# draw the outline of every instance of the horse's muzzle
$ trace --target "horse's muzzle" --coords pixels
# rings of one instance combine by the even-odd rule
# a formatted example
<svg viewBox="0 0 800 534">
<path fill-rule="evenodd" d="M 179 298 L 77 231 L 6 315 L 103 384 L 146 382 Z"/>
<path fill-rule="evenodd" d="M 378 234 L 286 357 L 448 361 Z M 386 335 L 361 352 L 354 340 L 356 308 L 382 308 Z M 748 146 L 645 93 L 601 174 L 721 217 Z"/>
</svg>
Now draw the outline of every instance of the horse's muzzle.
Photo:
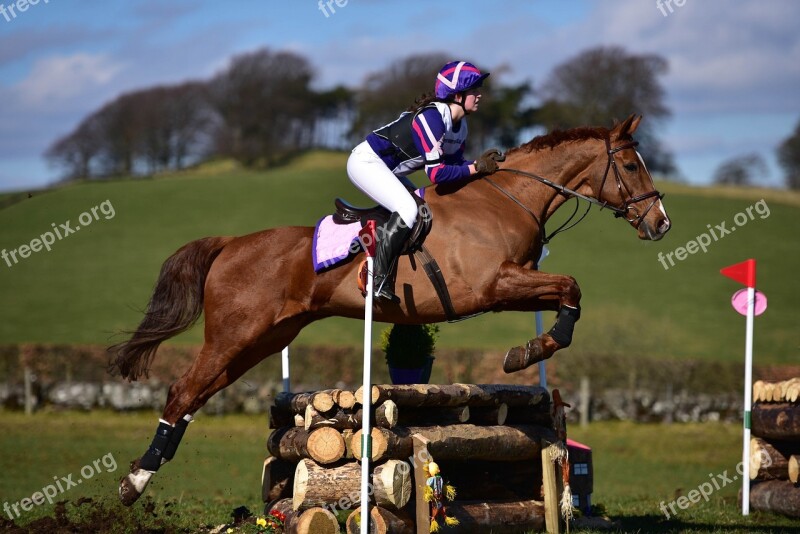
<svg viewBox="0 0 800 534">
<path fill-rule="evenodd" d="M 638 229 L 639 239 L 657 241 L 664 237 L 671 227 L 671 224 L 668 218 L 664 217 L 659 217 L 657 221 L 655 221 L 655 225 L 646 220 L 641 222 Z"/>
</svg>

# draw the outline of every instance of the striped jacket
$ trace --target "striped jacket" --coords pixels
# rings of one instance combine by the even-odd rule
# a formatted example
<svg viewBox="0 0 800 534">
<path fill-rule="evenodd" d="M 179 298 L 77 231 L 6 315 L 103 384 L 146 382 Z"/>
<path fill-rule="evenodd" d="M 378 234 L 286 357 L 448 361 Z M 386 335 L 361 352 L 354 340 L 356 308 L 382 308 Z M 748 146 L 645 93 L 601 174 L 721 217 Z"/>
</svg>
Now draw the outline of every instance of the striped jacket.
<svg viewBox="0 0 800 534">
<path fill-rule="evenodd" d="M 414 112 L 405 112 L 394 121 L 368 135 L 366 139 L 371 148 L 377 153 L 396 176 L 403 177 L 423 168 L 433 183 L 443 183 L 458 180 L 469 176 L 469 163 L 464 158 L 465 141 L 468 133 L 466 117 L 454 125 L 448 103 L 434 102 Z"/>
</svg>

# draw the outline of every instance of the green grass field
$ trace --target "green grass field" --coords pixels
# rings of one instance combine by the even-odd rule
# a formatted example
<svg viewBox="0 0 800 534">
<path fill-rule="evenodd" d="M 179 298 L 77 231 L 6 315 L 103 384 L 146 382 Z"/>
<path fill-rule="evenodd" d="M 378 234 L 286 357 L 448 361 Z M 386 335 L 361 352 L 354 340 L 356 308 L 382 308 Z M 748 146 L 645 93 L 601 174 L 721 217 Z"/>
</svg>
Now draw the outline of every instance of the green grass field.
<svg viewBox="0 0 800 534">
<path fill-rule="evenodd" d="M 10 266 L 0 259 L 0 342 L 108 343 L 111 333 L 137 325 L 163 260 L 187 241 L 210 235 L 243 234 L 278 225 L 311 225 L 330 210 L 334 196 L 364 201 L 344 175 L 345 154 L 316 152 L 297 159 L 291 166 L 266 172 L 244 171 L 227 162 L 212 163 L 196 170 L 155 178 L 69 185 L 19 201 L 0 210 L 0 249 L 13 250 L 69 219 L 74 228 L 80 214 L 107 200 L 114 209 L 113 219 L 100 214 L 99 220 L 54 244 L 49 252 L 43 250 Z M 668 192 L 665 203 L 675 227 L 665 239 L 656 243 L 638 241 L 632 228 L 608 214 L 594 211 L 579 227 L 555 239 L 543 268 L 548 271 L 572 274 L 579 280 L 583 294 L 583 313 L 571 350 L 580 352 L 645 353 L 655 356 L 737 361 L 743 353 L 744 319 L 733 311 L 728 301 L 738 285 L 719 274 L 719 268 L 751 257 L 759 259 L 759 287 L 769 297 L 769 310 L 756 320 L 756 360 L 761 363 L 796 362 L 798 349 L 796 302 L 800 299 L 800 281 L 796 275 L 799 255 L 796 235 L 800 198 L 796 193 L 742 189 L 697 189 L 668 183 L 658 185 Z M 507 313 L 486 316 L 442 327 L 440 346 L 502 349 L 530 338 L 534 318 L 529 314 Z M 666 254 L 723 221 L 733 227 L 734 216 L 764 197 L 770 216 L 755 218 L 709 247 L 708 252 L 695 254 L 667 270 L 658 262 L 658 252 Z M 309 326 L 298 339 L 298 343 L 358 345 L 362 329 L 357 321 L 331 319 Z M 176 342 L 200 343 L 203 335 L 199 327 L 178 338 Z"/>
<path fill-rule="evenodd" d="M 78 479 L 82 467 L 110 454 L 115 463 L 101 464 L 100 473 L 55 497 L 69 502 L 65 510 L 73 521 L 98 521 L 97 512 L 118 531 L 152 530 L 194 532 L 207 526 L 228 523 L 232 509 L 246 505 L 253 513 L 262 514 L 260 499 L 260 467 L 266 454 L 265 441 L 268 433 L 265 416 L 202 417 L 191 425 L 174 461 L 160 471 L 140 502 L 131 509 L 122 508 L 116 497 L 118 479 L 127 471 L 127 463 L 148 445 L 156 416 L 152 414 L 69 413 L 41 413 L 31 417 L 1 411 L 0 466 L 0 503 L 14 504 L 53 482 L 53 477 Z M 585 429 L 570 428 L 570 436 L 593 447 L 595 486 L 592 502 L 604 505 L 623 532 L 800 532 L 798 522 L 770 514 L 755 512 L 748 519 L 741 518 L 736 503 L 737 482 L 712 493 L 707 503 L 703 501 L 667 520 L 658 507 L 663 500 L 666 504 L 709 480 L 709 474 L 733 476 L 740 457 L 740 426 L 727 424 L 639 425 L 624 423 L 595 423 Z M 45 504 L 22 514 L 15 521 L 22 525 L 56 513 L 55 505 Z M 92 498 L 91 506 L 75 506 L 81 498 Z"/>
</svg>

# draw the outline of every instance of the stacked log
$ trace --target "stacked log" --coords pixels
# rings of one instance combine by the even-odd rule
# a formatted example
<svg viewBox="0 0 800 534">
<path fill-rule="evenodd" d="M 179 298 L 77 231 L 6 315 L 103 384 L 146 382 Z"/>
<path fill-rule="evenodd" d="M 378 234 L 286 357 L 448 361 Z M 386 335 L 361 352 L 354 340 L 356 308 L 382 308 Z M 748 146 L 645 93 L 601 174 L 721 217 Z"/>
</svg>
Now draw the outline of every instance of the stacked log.
<svg viewBox="0 0 800 534">
<path fill-rule="evenodd" d="M 420 472 L 425 461 L 436 460 L 444 477 L 457 488 L 457 499 L 447 507 L 461 522 L 463 532 L 488 532 L 494 528 L 504 532 L 524 532 L 543 528 L 545 518 L 542 498 L 542 447 L 557 440 L 552 423 L 549 394 L 544 388 L 526 386 L 457 384 L 431 385 L 373 386 L 369 393 L 371 401 L 372 440 L 370 502 L 371 532 L 420 532 L 418 509 L 423 506 L 427 518 L 427 503 L 421 504 L 415 495 L 421 495 Z M 304 518 L 309 510 L 352 510 L 345 525 L 347 532 L 356 530 L 360 516 L 361 452 L 364 391 L 334 390 L 278 395 L 270 411 L 270 427 L 274 428 L 267 445 L 271 456 L 265 460 L 261 491 L 267 514 L 279 501 L 284 508 L 290 501 L 293 514 Z M 426 443 L 425 455 L 418 454 L 415 439 Z"/>
<path fill-rule="evenodd" d="M 754 482 L 750 491 L 750 506 L 756 510 L 771 511 L 794 517 L 800 517 L 800 486 L 798 486 L 798 476 L 800 457 L 800 378 L 793 378 L 782 382 L 772 383 L 758 381 L 753 384 L 753 397 L 754 403 L 751 414 L 750 469 L 749 476 Z"/>
</svg>

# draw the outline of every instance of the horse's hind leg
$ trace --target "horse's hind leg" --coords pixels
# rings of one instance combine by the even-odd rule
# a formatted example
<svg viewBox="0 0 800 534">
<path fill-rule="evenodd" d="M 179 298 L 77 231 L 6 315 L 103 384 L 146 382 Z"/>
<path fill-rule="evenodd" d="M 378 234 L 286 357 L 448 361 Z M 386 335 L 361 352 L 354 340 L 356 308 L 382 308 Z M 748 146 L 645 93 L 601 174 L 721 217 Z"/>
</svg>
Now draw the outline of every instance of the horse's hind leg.
<svg viewBox="0 0 800 534">
<path fill-rule="evenodd" d="M 193 414 L 203 406 L 214 394 L 228 386 L 268 355 L 276 353 L 289 344 L 309 321 L 304 316 L 298 316 L 283 321 L 269 330 L 269 332 L 253 343 L 226 343 L 228 348 L 223 349 L 219 342 L 206 342 L 189 370 L 170 387 L 167 402 L 151 445 L 143 456 L 131 462 L 130 473 L 121 479 L 119 490 L 120 500 L 127 506 L 133 504 L 141 495 L 154 474 L 161 466 L 173 458 Z"/>
<path fill-rule="evenodd" d="M 516 372 L 550 357 L 558 350 L 571 344 L 575 322 L 580 318 L 580 289 L 574 278 L 570 276 L 549 274 L 524 268 L 509 261 L 501 266 L 497 280 L 490 293 L 493 302 L 492 308 L 498 310 L 531 311 L 553 310 L 558 312 L 557 322 L 550 331 L 528 341 L 525 346 L 511 348 L 505 356 L 503 367 L 506 373 Z"/>
</svg>

